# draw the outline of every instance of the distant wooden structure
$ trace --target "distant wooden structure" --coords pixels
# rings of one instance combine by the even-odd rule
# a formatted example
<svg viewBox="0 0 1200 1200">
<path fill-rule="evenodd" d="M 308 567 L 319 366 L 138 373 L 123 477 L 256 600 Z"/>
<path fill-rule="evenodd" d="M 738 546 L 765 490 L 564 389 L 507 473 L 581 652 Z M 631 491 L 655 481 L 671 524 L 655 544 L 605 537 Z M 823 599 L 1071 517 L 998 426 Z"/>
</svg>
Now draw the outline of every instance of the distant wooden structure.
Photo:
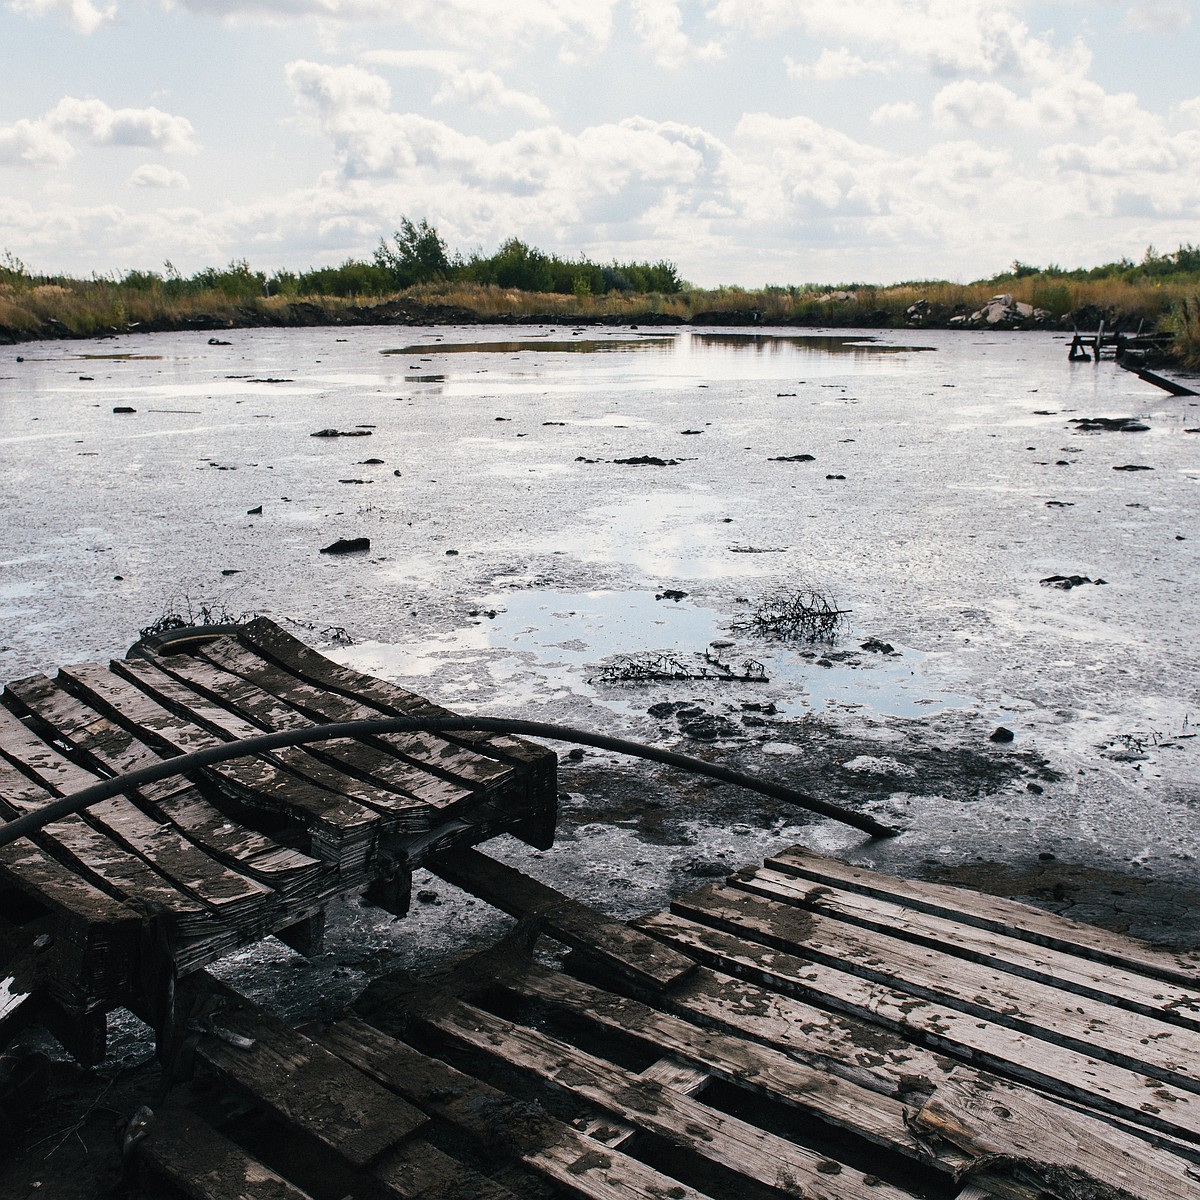
<svg viewBox="0 0 1200 1200">
<path fill-rule="evenodd" d="M 100 1062 L 105 1053 L 106 1012 L 125 1006 L 169 1038 L 175 989 L 183 979 L 232 950 L 272 933 L 303 953 L 320 947 L 326 906 L 335 898 L 360 893 L 396 914 L 407 911 L 412 871 L 431 853 L 508 832 L 541 849 L 552 845 L 556 815 L 556 756 L 546 748 L 505 735 L 408 733 L 343 740 L 243 757 L 114 797 L 0 849 L 0 1014 L 0 1041 L 28 1020 L 45 1024 L 82 1063 Z M 0 708 L 0 818 L 12 820 L 95 783 L 192 751 L 274 731 L 369 717 L 452 715 L 412 692 L 339 666 L 262 617 L 220 638 L 201 630 L 188 641 L 136 647 L 126 659 L 61 669 L 53 679 L 39 674 L 7 685 Z"/>
<path fill-rule="evenodd" d="M 1096 331 L 1081 331 L 1076 327 L 1069 349 L 1069 360 L 1074 361 L 1099 361 L 1103 357 L 1110 357 L 1119 361 L 1126 358 L 1136 361 L 1143 360 L 1151 351 L 1163 349 L 1171 343 L 1173 335 L 1166 333 L 1144 333 L 1145 321 L 1140 319 L 1136 330 L 1132 333 L 1107 328 L 1103 319 Z"/>
<path fill-rule="evenodd" d="M 791 1196 L 819 1200 L 1194 1200 L 1200 1193 L 1200 968 L 1196 955 L 1171 954 L 1013 902 L 875 873 L 796 847 L 629 924 L 617 923 L 471 848 L 449 852 L 429 863 L 444 879 L 521 918 L 508 939 L 421 977 L 377 980 L 361 997 L 354 1016 L 299 1032 L 201 971 L 190 975 L 183 993 L 194 1015 L 180 1065 L 196 1074 L 139 1124 L 134 1156 L 146 1198 L 168 1187 L 198 1200 L 301 1200 L 321 1196 L 726 1200 Z M 533 953 L 556 943 L 571 949 L 560 970 Z"/>
</svg>

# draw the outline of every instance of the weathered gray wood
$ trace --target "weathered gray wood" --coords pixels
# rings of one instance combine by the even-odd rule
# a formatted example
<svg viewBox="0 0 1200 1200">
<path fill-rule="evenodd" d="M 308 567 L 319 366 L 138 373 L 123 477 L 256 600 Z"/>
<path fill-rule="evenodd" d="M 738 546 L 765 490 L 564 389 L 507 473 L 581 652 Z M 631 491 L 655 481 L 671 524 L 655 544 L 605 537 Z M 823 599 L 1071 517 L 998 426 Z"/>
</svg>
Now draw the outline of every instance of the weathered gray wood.
<svg viewBox="0 0 1200 1200">
<path fill-rule="evenodd" d="M 701 973 L 671 991 L 668 1003 L 758 1040 L 764 1040 L 815 1065 L 843 1063 L 852 1070 L 848 1077 L 866 1083 L 871 1076 L 881 1080 L 890 1094 L 925 1093 L 952 1068 L 950 1061 L 923 1048 L 930 1047 L 1071 1099 L 1190 1140 L 1200 1140 L 1200 1103 L 1191 1092 L 1169 1086 L 1143 1072 L 1120 1067 L 1046 1039 L 910 994 L 901 983 L 866 980 L 833 966 L 780 951 L 675 914 L 658 913 L 639 919 L 636 926 L 700 957 L 723 974 Z M 859 1020 L 848 1024 L 842 1013 Z"/>
<path fill-rule="evenodd" d="M 187 779 L 170 778 L 140 789 L 141 798 L 150 804 L 152 814 L 171 821 L 188 837 L 220 860 L 269 883 L 295 888 L 309 882 L 320 872 L 320 862 L 232 822 L 229 817 L 209 803 Z M 122 774 L 157 764 L 163 758 L 125 728 L 117 725 L 82 701 L 43 677 L 34 677 L 10 688 L 25 709 L 52 728 L 56 735 L 69 742 L 98 774 Z"/>
<path fill-rule="evenodd" d="M 575 1195 L 598 1200 L 708 1200 L 703 1194 L 625 1155 L 597 1143 L 578 1130 L 527 1103 L 516 1100 L 438 1060 L 426 1056 L 357 1019 L 340 1021 L 321 1034 L 322 1043 L 426 1112 L 448 1122 L 494 1159 L 513 1159 Z"/>
<path fill-rule="evenodd" d="M 168 910 L 181 931 L 196 928 L 212 917 L 212 911 L 181 891 L 148 864 L 76 815 L 56 821 L 37 834 L 34 842 L 72 869 L 80 871 L 89 883 L 126 903 L 131 908 L 144 913 L 146 904 L 157 904 Z M 0 759 L 0 815 L 21 815 L 43 807 L 56 797 Z M 17 723 L 6 710 L 0 709 L 0 736 L 8 745 L 12 733 L 9 722 Z M 47 746 L 36 755 L 45 767 L 54 756 Z"/>
<path fill-rule="evenodd" d="M 428 862 L 429 868 L 439 876 L 514 916 L 539 918 L 546 932 L 560 941 L 651 988 L 670 987 L 694 969 L 694 961 L 622 923 L 607 919 L 584 905 L 500 862 L 472 849 L 459 849 Z"/>
<path fill-rule="evenodd" d="M 299 678 L 325 689 L 346 695 L 387 715 L 445 717 L 455 714 L 402 687 L 330 661 L 266 618 L 258 618 L 239 629 L 240 642 Z M 497 759 L 519 765 L 525 792 L 521 805 L 530 815 L 512 830 L 514 835 L 541 850 L 553 845 L 557 803 L 557 757 L 552 750 L 520 738 L 492 734 L 463 732 L 445 735 L 446 740 L 464 745 Z"/>
<path fill-rule="evenodd" d="M 381 818 L 378 813 L 341 794 L 317 787 L 280 769 L 272 757 L 243 758 L 207 769 L 205 774 L 244 802 L 257 803 L 289 815 L 310 830 L 313 853 L 337 862 L 344 871 L 361 871 Z M 114 722 L 133 726 L 164 756 L 224 743 L 231 737 L 249 736 L 260 731 L 243 723 L 238 732 L 220 736 L 168 711 L 130 681 L 101 666 L 65 667 L 59 674 Z M 113 663 L 135 680 L 143 665 L 138 663 Z"/>
<path fill-rule="evenodd" d="M 322 714 L 310 715 L 260 687 L 256 682 L 222 670 L 209 662 L 180 655 L 156 657 L 151 664 L 161 675 L 153 674 L 145 659 L 128 668 L 178 710 L 201 723 L 220 726 L 233 732 L 228 720 L 231 715 L 256 732 L 306 728 L 329 718 Z M 394 803 L 401 811 L 415 801 L 438 807 L 460 803 L 474 794 L 470 789 L 436 776 L 368 742 L 342 739 L 314 745 L 292 756 L 297 765 L 318 765 L 323 758 L 332 759 L 339 774 L 349 775 L 341 790 L 383 809 Z M 398 799 L 390 802 L 388 793 L 394 793 Z"/>
<path fill-rule="evenodd" d="M 402 1200 L 523 1200 L 524 1193 L 519 1195 L 472 1169 L 418 1137 L 413 1137 L 391 1151 L 373 1170 L 373 1174 L 388 1194 Z"/>
<path fill-rule="evenodd" d="M 645 1079 L 561 1041 L 461 1002 L 441 1000 L 433 1008 L 413 1015 L 423 1029 L 436 1030 L 456 1044 L 467 1047 L 602 1108 L 626 1124 L 649 1131 L 679 1148 L 767 1186 L 778 1186 L 783 1179 L 815 1200 L 911 1200 L 911 1194 L 874 1178 L 869 1183 L 864 1174 L 831 1158 L 713 1109 L 673 1089 Z M 815 1085 L 826 1089 L 844 1086 L 827 1079 Z"/>
<path fill-rule="evenodd" d="M 799 1106 L 818 1113 L 823 1120 L 918 1160 L 927 1157 L 927 1148 L 913 1137 L 907 1125 L 906 1104 L 877 1088 L 872 1091 L 845 1077 L 839 1078 L 822 1065 L 810 1066 L 780 1051 L 732 1034 L 701 1028 L 680 1017 L 532 964 L 500 982 L 507 990 L 570 1013 L 605 1030 L 633 1036 L 666 1052 L 671 1057 L 660 1062 L 682 1063 L 695 1087 L 711 1076 L 764 1095 L 789 1106 Z M 942 1166 L 952 1173 L 966 1164 L 960 1156 L 952 1154 Z M 757 998 L 748 986 L 742 996 L 751 1011 Z M 658 1070 L 651 1076 L 667 1087 L 676 1085 Z M 795 1040 L 802 1044 L 806 1037 L 801 1033 Z M 693 981 L 689 979 L 680 986 L 686 989 Z"/>
<path fill-rule="evenodd" d="M 255 685 L 265 693 L 279 698 L 311 720 L 345 721 L 378 717 L 378 710 L 353 698 L 308 683 L 272 664 L 231 638 L 223 638 L 203 646 L 200 652 L 202 658 Z M 511 767 L 432 733 L 412 732 L 379 736 L 373 740 L 429 771 L 436 772 L 468 789 L 482 787 L 493 790 L 510 785 L 515 775 Z M 170 660 L 164 659 L 163 664 L 170 667 Z"/>
<path fill-rule="evenodd" d="M 405 1137 L 427 1124 L 424 1115 L 307 1037 L 295 1031 L 242 996 L 207 977 L 195 984 L 195 994 L 218 997 L 221 1005 L 210 1017 L 216 1033 L 199 1034 L 195 1052 L 198 1058 L 286 1122 L 309 1135 L 355 1167 L 364 1168 Z M 232 1043 L 228 1035 L 252 1041 L 247 1049 Z"/>
<path fill-rule="evenodd" d="M 1200 1031 L 1200 988 L 1188 988 L 1111 964 L 1100 964 L 1056 948 L 1035 945 L 1000 931 L 984 931 L 954 919 L 881 897 L 860 895 L 826 883 L 812 882 L 767 868 L 748 868 L 733 875 L 729 881 L 734 886 L 866 928 L 883 932 L 959 957 L 989 966 Z"/>
<path fill-rule="evenodd" d="M 154 1112 L 143 1138 L 134 1145 L 140 1170 L 151 1184 L 163 1180 L 193 1200 L 311 1200 L 310 1195 L 283 1178 L 218 1132 L 198 1116 L 180 1108 L 163 1108 Z"/>
<path fill-rule="evenodd" d="M 1193 951 L 1168 952 L 1132 938 L 1047 912 L 1019 902 L 960 887 L 906 879 L 878 871 L 856 867 L 834 857 L 822 855 L 799 845 L 766 859 L 766 866 L 792 875 L 900 903 L 985 930 L 1014 937 L 1193 988 L 1200 987 L 1200 953 Z"/>
<path fill-rule="evenodd" d="M 779 948 L 789 953 L 889 986 L 980 1019 L 1009 1026 L 1151 1076 L 1187 1091 L 1200 1092 L 1194 1066 L 1200 1053 L 1200 1034 L 1135 1013 L 1117 1010 L 1090 999 L 960 959 L 950 959 L 936 951 L 728 887 L 713 886 L 672 903 L 675 912 Z"/>
<path fill-rule="evenodd" d="M 995 1169 L 1001 1165 L 1052 1194 L 1101 1200 L 1163 1200 L 1167 1197 L 1190 1200 L 1200 1197 L 1200 1170 L 1188 1162 L 1146 1147 L 1135 1154 L 1114 1145 L 1109 1128 L 1081 1114 L 1065 1113 L 1031 1092 L 998 1082 L 990 1092 L 961 1086 L 949 1079 L 916 1115 L 915 1126 L 953 1143 Z"/>
<path fill-rule="evenodd" d="M 127 999 L 140 920 L 136 912 L 95 887 L 80 874 L 50 857 L 32 841 L 24 839 L 0 849 L 0 878 L 49 910 L 49 945 L 44 953 L 49 964 L 47 988 L 64 1006 L 83 1009 L 98 1005 L 110 1007 Z M 0 790 L 5 784 L 0 770 Z"/>
</svg>

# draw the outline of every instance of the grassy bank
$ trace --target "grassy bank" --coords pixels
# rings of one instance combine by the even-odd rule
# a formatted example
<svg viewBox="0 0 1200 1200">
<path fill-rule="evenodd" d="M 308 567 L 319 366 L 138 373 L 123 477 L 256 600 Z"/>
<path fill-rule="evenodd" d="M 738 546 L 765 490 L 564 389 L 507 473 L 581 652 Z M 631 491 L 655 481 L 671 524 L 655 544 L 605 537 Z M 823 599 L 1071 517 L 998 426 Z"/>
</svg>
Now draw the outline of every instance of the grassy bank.
<svg viewBox="0 0 1200 1200">
<path fill-rule="evenodd" d="M 184 279 L 176 273 L 131 272 L 121 278 L 78 279 L 35 275 L 9 255 L 0 269 L 0 341 L 99 336 L 128 332 L 300 325 L 545 320 L 557 322 L 759 324 L 836 327 L 941 328 L 966 323 L 998 293 L 1039 311 L 1014 323 L 1019 327 L 1094 328 L 1099 324 L 1174 333 L 1176 363 L 1200 370 L 1200 252 L 1188 247 L 1172 254 L 1085 271 L 1031 268 L 1017 262 L 1010 272 L 966 285 L 939 281 L 908 282 L 887 286 L 865 285 L 699 289 L 679 283 L 669 263 L 661 269 L 668 290 L 647 291 L 620 284 L 646 265 L 605 268 L 608 290 L 577 286 L 570 291 L 518 287 L 441 274 L 404 286 L 392 286 L 381 267 L 355 262 L 298 275 L 282 272 L 270 278 L 241 262 Z"/>
</svg>

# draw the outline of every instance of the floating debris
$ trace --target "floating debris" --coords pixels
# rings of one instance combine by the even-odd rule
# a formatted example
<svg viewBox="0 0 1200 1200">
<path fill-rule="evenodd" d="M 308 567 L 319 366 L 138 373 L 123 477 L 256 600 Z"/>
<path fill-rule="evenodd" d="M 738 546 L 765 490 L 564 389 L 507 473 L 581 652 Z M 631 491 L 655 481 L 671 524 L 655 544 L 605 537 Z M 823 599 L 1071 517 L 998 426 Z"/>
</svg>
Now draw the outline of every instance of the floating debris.
<svg viewBox="0 0 1200 1200">
<path fill-rule="evenodd" d="M 370 436 L 372 432 L 368 429 L 358 428 L 351 430 L 340 430 L 333 428 L 326 428 L 313 433 L 309 436 L 321 438 L 351 437 Z"/>
<path fill-rule="evenodd" d="M 745 659 L 738 669 L 722 660 L 709 649 L 693 658 L 703 658 L 703 663 L 688 662 L 672 654 L 664 652 L 649 652 L 627 655 L 619 655 L 602 667 L 595 677 L 599 683 L 643 683 L 673 680 L 712 680 L 726 682 L 769 682 L 763 664 L 751 658 Z"/>
<path fill-rule="evenodd" d="M 1111 418 L 1099 417 L 1071 418 L 1069 423 L 1076 426 L 1079 432 L 1140 432 L 1149 431 L 1150 426 L 1133 417 L 1117 417 Z"/>
<path fill-rule="evenodd" d="M 370 539 L 366 537 L 358 537 L 349 539 L 339 539 L 328 546 L 320 549 L 319 553 L 333 555 L 342 555 L 369 550 L 371 545 Z"/>
<path fill-rule="evenodd" d="M 1106 585 L 1108 581 L 1101 579 L 1092 580 L 1091 578 L 1078 575 L 1067 576 L 1059 575 L 1044 578 L 1039 581 L 1042 586 L 1054 587 L 1064 590 L 1071 590 L 1072 588 L 1088 584 Z"/>
</svg>

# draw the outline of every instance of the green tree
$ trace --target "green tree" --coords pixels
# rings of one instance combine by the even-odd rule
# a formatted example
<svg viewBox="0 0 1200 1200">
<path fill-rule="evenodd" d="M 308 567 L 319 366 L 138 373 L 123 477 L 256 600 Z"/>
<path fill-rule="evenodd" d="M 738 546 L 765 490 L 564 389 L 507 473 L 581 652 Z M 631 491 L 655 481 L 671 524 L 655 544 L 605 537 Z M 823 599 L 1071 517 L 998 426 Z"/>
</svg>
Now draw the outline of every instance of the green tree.
<svg viewBox="0 0 1200 1200">
<path fill-rule="evenodd" d="M 375 265 L 385 271 L 395 287 L 400 288 L 447 277 L 451 266 L 445 243 L 435 228 L 424 217 L 416 224 L 406 217 L 401 220 L 399 229 L 394 232 L 391 243 L 382 239 L 374 255 Z"/>
</svg>

